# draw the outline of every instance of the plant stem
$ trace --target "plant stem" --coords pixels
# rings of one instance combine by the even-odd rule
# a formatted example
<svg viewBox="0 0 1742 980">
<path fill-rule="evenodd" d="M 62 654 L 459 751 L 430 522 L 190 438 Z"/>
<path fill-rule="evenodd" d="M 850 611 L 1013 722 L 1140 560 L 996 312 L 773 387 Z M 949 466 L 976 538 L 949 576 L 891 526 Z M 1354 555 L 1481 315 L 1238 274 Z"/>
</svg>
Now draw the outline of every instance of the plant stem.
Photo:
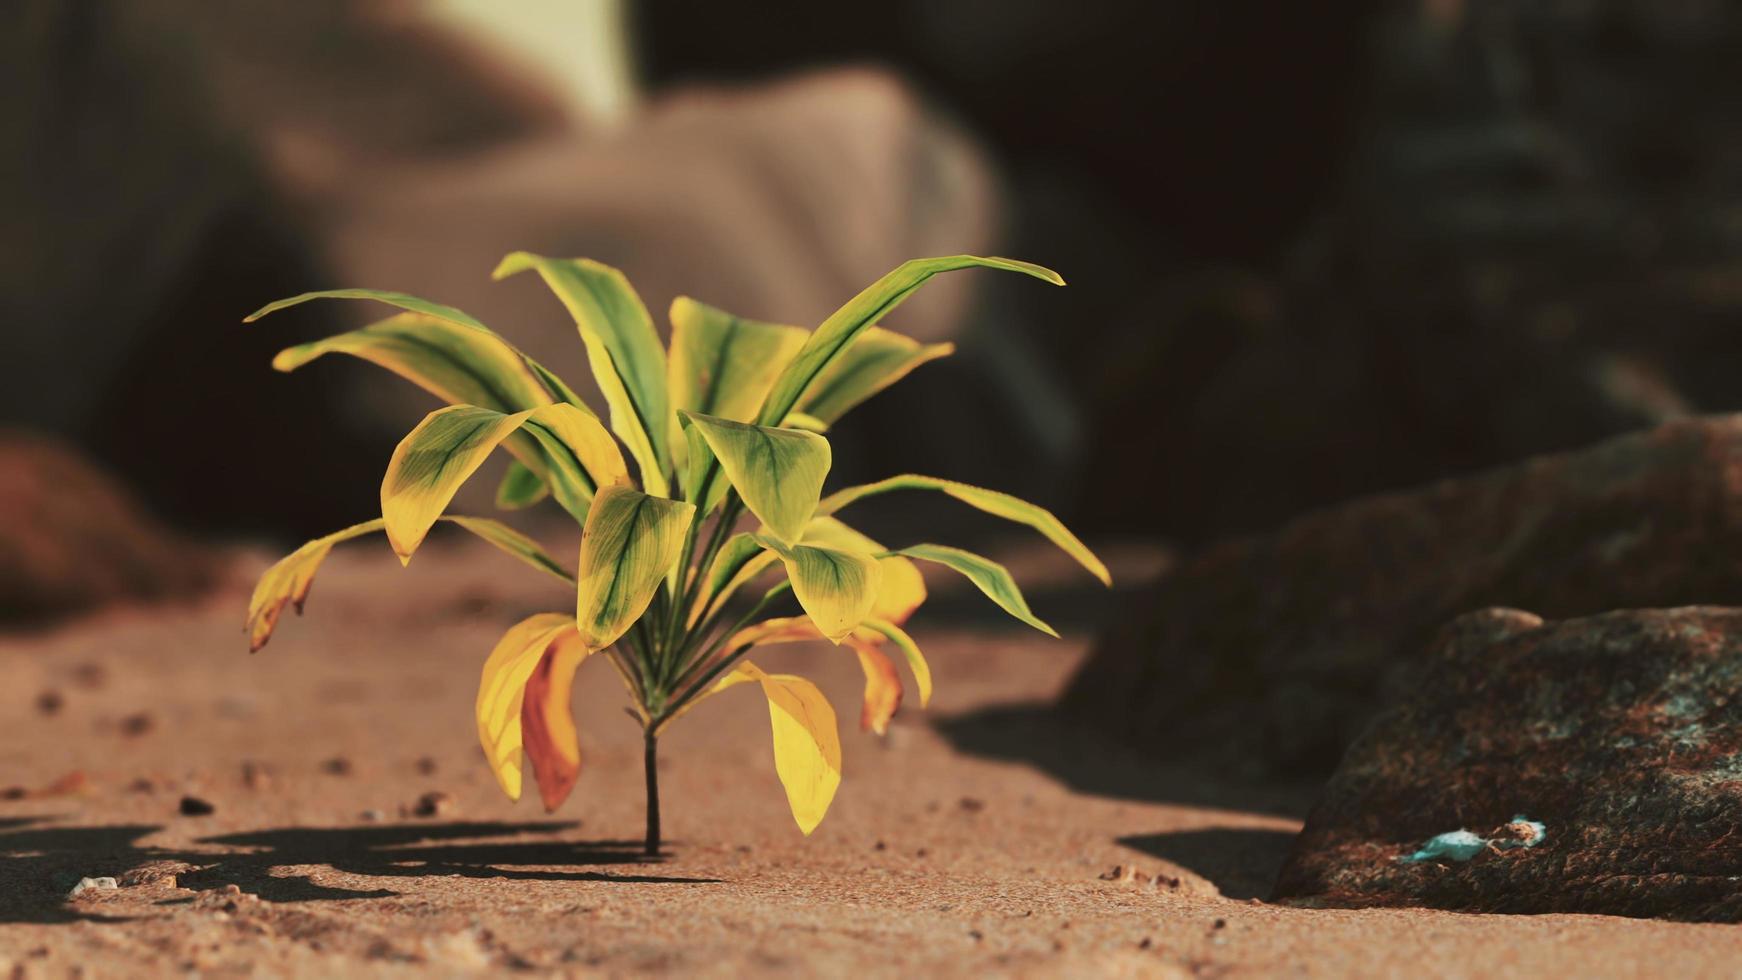
<svg viewBox="0 0 1742 980">
<path fill-rule="evenodd" d="M 661 847 L 661 834 L 656 756 L 657 748 L 657 737 L 651 726 L 645 731 L 644 752 L 644 762 L 646 793 L 646 825 L 645 854 L 649 857 L 658 857 Z"/>
</svg>

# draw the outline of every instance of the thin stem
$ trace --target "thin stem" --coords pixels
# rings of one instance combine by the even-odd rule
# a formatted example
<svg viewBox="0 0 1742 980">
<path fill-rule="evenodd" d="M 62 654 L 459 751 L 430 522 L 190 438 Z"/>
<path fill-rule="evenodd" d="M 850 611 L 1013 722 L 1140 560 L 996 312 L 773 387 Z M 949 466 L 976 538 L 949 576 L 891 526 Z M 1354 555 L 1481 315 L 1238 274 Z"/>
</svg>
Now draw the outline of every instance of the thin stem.
<svg viewBox="0 0 1742 980">
<path fill-rule="evenodd" d="M 644 767 L 646 791 L 646 822 L 645 855 L 649 857 L 658 857 L 661 847 L 661 835 L 657 765 L 657 737 L 654 728 L 650 727 L 645 730 L 644 745 Z"/>
</svg>

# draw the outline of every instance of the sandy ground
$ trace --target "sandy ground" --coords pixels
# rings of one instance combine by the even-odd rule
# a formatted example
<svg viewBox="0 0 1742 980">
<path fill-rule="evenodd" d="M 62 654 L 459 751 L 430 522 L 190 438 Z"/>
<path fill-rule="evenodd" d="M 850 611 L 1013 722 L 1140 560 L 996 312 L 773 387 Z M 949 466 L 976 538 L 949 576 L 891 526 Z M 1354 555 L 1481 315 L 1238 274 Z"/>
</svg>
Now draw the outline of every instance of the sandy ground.
<svg viewBox="0 0 1742 980">
<path fill-rule="evenodd" d="M 0 801 L 0 969 L 22 977 L 145 975 L 173 972 L 315 976 L 469 972 L 898 975 L 1734 975 L 1742 956 L 1742 929 L 1577 916 L 1497 917 L 1418 911 L 1312 911 L 1262 903 L 1312 788 L 1230 786 L 1184 768 L 1159 765 L 1058 727 L 1035 706 L 1055 694 L 1084 650 L 1084 616 L 1062 644 L 963 621 L 949 595 L 912 625 L 939 679 L 931 711 L 904 710 L 885 740 L 844 728 L 846 780 L 825 823 L 807 840 L 790 821 L 773 769 L 765 705 L 745 686 L 702 705 L 661 740 L 669 857 L 654 863 L 637 858 L 642 817 L 639 729 L 622 714 L 622 690 L 604 662 L 585 665 L 576 687 L 586 766 L 574 799 L 548 817 L 531 798 L 511 806 L 486 771 L 472 730 L 471 705 L 480 661 L 508 622 L 570 601 L 491 552 L 443 542 L 402 572 L 383 546 L 340 549 L 317 581 L 306 618 L 287 621 L 267 651 L 248 657 L 239 630 L 244 592 L 233 590 L 191 609 L 113 611 L 39 635 L 0 639 L 0 787 L 21 786 L 33 796 Z M 854 660 L 827 647 L 793 648 L 756 659 L 817 678 L 849 723 L 856 721 L 860 677 Z M 124 888 L 65 898 L 80 876 L 122 877 Z M 452 799 L 434 816 L 415 816 L 418 798 L 438 790 Z M 179 801 L 190 794 L 213 804 L 211 815 L 182 816 Z M 1066 601 L 1041 590 L 1033 599 L 1042 615 Z M 52 714 L 37 702 L 46 691 L 60 696 Z M 1116 866 L 1141 873 L 1106 881 Z"/>
</svg>

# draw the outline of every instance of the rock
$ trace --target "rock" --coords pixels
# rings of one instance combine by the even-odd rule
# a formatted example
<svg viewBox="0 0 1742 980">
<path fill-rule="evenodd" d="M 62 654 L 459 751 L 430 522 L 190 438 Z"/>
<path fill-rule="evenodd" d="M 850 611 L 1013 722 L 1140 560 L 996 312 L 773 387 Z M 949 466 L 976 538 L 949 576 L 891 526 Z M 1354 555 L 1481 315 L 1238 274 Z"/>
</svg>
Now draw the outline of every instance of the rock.
<svg viewBox="0 0 1742 980">
<path fill-rule="evenodd" d="M 1698 603 L 1742 604 L 1742 516 L 1742 416 L 1680 421 L 1597 445 L 1407 492 L 1371 497 L 1303 516 L 1273 533 L 1224 542 L 1187 561 L 1141 596 L 1126 620 L 1102 639 L 1063 697 L 1063 708 L 1089 725 L 1111 731 L 1157 754 L 1227 763 L 1260 773 L 1329 772 L 1378 707 L 1388 677 L 1418 654 L 1442 625 L 1463 612 L 1495 605 L 1529 608 L 1556 619 L 1620 608 L 1670 607 Z"/>
<path fill-rule="evenodd" d="M 1309 816 L 1281 872 L 1275 897 L 1312 906 L 1416 906 L 1503 913 L 1590 913 L 1706 921 L 1742 921 L 1742 697 L 1742 609 L 1694 607 L 1670 610 L 1632 610 L 1545 624 L 1528 614 L 1494 608 L 1459 618 L 1437 638 L 1413 684 L 1351 748 Z"/>
<path fill-rule="evenodd" d="M 0 552 L 8 556 L 0 565 L 0 621 L 39 621 L 121 600 L 171 599 L 199 594 L 217 581 L 219 566 L 213 553 L 177 537 L 146 515 L 123 487 L 77 453 L 49 439 L 17 432 L 0 431 L 0 532 Z M 73 677 L 81 687 L 101 687 L 101 675 L 91 681 L 80 667 Z"/>
<path fill-rule="evenodd" d="M 68 899 L 75 899 L 85 892 L 97 890 L 117 890 L 118 884 L 114 877 L 105 876 L 96 878 L 88 877 L 83 878 L 69 891 Z"/>
<path fill-rule="evenodd" d="M 207 816 L 215 812 L 215 806 L 208 801 L 194 796 L 183 796 L 180 801 L 178 809 L 180 814 L 184 816 Z"/>
<path fill-rule="evenodd" d="M 454 806 L 454 800 L 450 794 L 440 791 L 431 791 L 422 795 L 411 810 L 412 815 L 424 818 L 436 817 L 450 812 Z"/>
</svg>

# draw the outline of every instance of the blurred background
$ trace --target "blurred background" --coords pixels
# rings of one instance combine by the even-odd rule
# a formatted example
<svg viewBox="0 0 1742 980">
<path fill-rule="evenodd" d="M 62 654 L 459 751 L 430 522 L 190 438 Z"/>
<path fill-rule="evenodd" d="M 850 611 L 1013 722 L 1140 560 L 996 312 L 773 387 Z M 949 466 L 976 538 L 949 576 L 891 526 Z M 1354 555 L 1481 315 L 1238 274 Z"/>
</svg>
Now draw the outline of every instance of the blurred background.
<svg viewBox="0 0 1742 980">
<path fill-rule="evenodd" d="M 661 0 L 302 0 L 12 0 L 0 15 L 0 524 L 0 618 L 27 621 L 121 596 L 195 590 L 213 574 L 196 543 L 242 537 L 288 544 L 370 516 L 390 448 L 431 403 L 416 389 L 369 366 L 328 360 L 289 376 L 267 366 L 279 348 L 368 322 L 352 304 L 313 304 L 245 328 L 239 318 L 268 300 L 310 289 L 360 285 L 420 294 L 470 311 L 573 381 L 587 377 L 570 320 L 534 280 L 490 283 L 488 271 L 509 250 L 589 256 L 623 267 L 658 320 L 679 292 L 755 318 L 810 326 L 903 258 L 959 252 L 1012 255 L 1058 268 L 1070 289 L 977 272 L 938 279 L 887 324 L 927 340 L 956 339 L 961 351 L 865 406 L 834 434 L 839 481 L 917 470 L 1007 489 L 1051 505 L 1086 538 L 1198 545 L 1370 491 L 1406 487 L 1701 412 L 1742 408 L 1730 371 L 1742 355 L 1742 12 L 1717 0 L 1369 0 L 1323 5 L 1274 0 L 979 0 L 701 5 Z"/>
</svg>

